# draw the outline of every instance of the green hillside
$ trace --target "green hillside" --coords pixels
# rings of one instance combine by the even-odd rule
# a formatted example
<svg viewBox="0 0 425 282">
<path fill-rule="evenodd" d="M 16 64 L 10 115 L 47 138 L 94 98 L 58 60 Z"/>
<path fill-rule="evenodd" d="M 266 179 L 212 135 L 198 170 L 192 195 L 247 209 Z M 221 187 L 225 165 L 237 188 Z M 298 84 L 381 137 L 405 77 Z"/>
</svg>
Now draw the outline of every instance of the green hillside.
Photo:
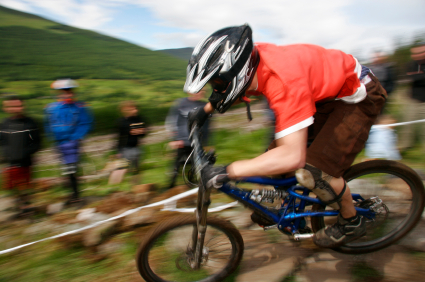
<svg viewBox="0 0 425 282">
<path fill-rule="evenodd" d="M 139 46 L 91 31 L 76 28 L 61 24 L 33 15 L 17 11 L 0 6 L 0 77 L 4 80 L 50 80 L 62 77 L 108 79 L 178 80 L 184 79 L 186 66 L 186 62 L 160 52 L 155 52 Z"/>
<path fill-rule="evenodd" d="M 185 47 L 187 48 L 183 48 L 167 49 L 157 50 L 158 52 L 162 52 L 170 55 L 181 59 L 187 61 L 185 62 L 189 61 L 190 58 L 194 49 L 193 47 Z"/>
</svg>

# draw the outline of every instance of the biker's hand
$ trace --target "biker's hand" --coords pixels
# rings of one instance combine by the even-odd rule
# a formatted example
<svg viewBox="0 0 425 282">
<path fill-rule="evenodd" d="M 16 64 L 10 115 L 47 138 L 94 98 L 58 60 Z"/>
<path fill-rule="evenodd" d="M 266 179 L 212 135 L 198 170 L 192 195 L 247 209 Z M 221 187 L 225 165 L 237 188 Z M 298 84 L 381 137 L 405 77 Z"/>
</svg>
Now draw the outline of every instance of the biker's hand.
<svg viewBox="0 0 425 282">
<path fill-rule="evenodd" d="M 188 128 L 190 133 L 192 129 L 192 126 L 196 124 L 200 129 L 207 119 L 209 115 L 209 114 L 205 112 L 204 107 L 197 107 L 193 109 L 188 113 Z"/>
<path fill-rule="evenodd" d="M 217 166 L 215 167 L 211 165 L 208 165 L 202 169 L 201 172 L 201 179 L 203 183 L 204 187 L 208 189 L 215 188 L 217 189 L 222 187 L 223 184 L 229 181 L 230 181 L 230 179 L 226 170 L 226 167 L 221 166 Z"/>
</svg>

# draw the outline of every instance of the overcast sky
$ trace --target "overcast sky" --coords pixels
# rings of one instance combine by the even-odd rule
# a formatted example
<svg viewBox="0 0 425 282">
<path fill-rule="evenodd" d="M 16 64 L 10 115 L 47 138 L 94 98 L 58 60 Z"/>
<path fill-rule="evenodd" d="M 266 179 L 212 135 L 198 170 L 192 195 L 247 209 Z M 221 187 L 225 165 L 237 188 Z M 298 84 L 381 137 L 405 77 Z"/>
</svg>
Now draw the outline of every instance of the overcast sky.
<svg viewBox="0 0 425 282">
<path fill-rule="evenodd" d="M 115 0 L 0 0 L 0 5 L 26 12 L 33 13 L 49 19 L 80 28 L 93 30 L 138 44 L 151 49 L 162 49 L 186 47 L 192 47 L 207 34 L 226 26 L 249 23 L 254 30 L 254 41 L 280 44 L 303 43 L 311 43 L 321 45 L 327 48 L 336 48 L 366 59 L 374 50 L 391 51 L 394 47 L 397 40 L 408 41 L 419 34 L 425 32 L 425 0 L 269 0 Z"/>
</svg>

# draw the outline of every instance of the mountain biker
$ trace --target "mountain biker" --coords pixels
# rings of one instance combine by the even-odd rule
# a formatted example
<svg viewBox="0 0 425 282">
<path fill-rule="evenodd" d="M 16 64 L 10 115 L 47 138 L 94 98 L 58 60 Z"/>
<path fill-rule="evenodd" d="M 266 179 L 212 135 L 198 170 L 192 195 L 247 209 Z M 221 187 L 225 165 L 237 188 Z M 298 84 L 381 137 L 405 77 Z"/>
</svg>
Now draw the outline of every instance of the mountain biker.
<svg viewBox="0 0 425 282">
<path fill-rule="evenodd" d="M 319 246 L 333 248 L 344 244 L 363 236 L 366 231 L 364 218 L 356 213 L 349 188 L 342 177 L 344 171 L 350 167 L 356 156 L 363 148 L 370 129 L 385 102 L 387 95 L 379 82 L 369 69 L 363 66 L 352 56 L 338 50 L 326 49 L 319 46 L 307 44 L 298 44 L 283 46 L 265 43 L 253 44 L 252 31 L 248 25 L 229 27 L 217 31 L 201 40 L 195 48 L 189 62 L 184 90 L 189 93 L 197 93 L 207 82 L 212 86 L 213 91 L 206 106 L 193 109 L 189 115 L 189 127 L 196 123 L 199 127 L 216 110 L 222 114 L 232 105 L 239 102 L 249 102 L 246 96 L 264 94 L 276 116 L 275 143 L 276 147 L 253 159 L 236 161 L 225 167 L 217 166 L 207 166 L 202 169 L 201 179 L 207 188 L 220 188 L 222 184 L 232 179 L 243 177 L 276 175 L 294 171 L 300 184 L 310 189 L 324 202 L 340 212 L 336 223 L 317 232 L 312 240 Z M 308 148 L 306 143 L 313 140 L 314 140 Z"/>
<path fill-rule="evenodd" d="M 78 87 L 77 83 L 71 79 L 59 79 L 52 83 L 51 88 L 58 90 L 58 101 L 48 105 L 45 110 L 45 130 L 46 134 L 50 135 L 55 142 L 58 150 L 61 154 L 63 166 L 63 170 L 62 174 L 68 176 L 70 185 L 73 191 L 73 193 L 67 203 L 71 204 L 81 202 L 79 195 L 78 184 L 76 175 L 79 156 L 80 141 L 85 137 L 92 128 L 93 118 L 86 106 L 85 103 L 75 100 L 74 95 L 74 88 Z"/>
</svg>

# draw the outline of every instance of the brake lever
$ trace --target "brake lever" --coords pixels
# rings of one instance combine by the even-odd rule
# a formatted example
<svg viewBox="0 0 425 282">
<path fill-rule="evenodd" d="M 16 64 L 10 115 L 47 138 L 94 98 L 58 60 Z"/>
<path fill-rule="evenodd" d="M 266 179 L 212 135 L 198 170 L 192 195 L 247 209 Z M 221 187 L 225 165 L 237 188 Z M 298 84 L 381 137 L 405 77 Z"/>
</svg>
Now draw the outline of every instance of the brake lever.
<svg viewBox="0 0 425 282">
<path fill-rule="evenodd" d="M 207 159 L 208 164 L 213 165 L 215 164 L 216 160 L 215 150 L 212 150 L 208 152 L 205 155 L 206 161 Z"/>
<path fill-rule="evenodd" d="M 192 127 L 192 128 L 189 134 L 189 139 L 191 139 L 194 133 L 195 129 L 197 126 L 195 123 Z"/>
</svg>

